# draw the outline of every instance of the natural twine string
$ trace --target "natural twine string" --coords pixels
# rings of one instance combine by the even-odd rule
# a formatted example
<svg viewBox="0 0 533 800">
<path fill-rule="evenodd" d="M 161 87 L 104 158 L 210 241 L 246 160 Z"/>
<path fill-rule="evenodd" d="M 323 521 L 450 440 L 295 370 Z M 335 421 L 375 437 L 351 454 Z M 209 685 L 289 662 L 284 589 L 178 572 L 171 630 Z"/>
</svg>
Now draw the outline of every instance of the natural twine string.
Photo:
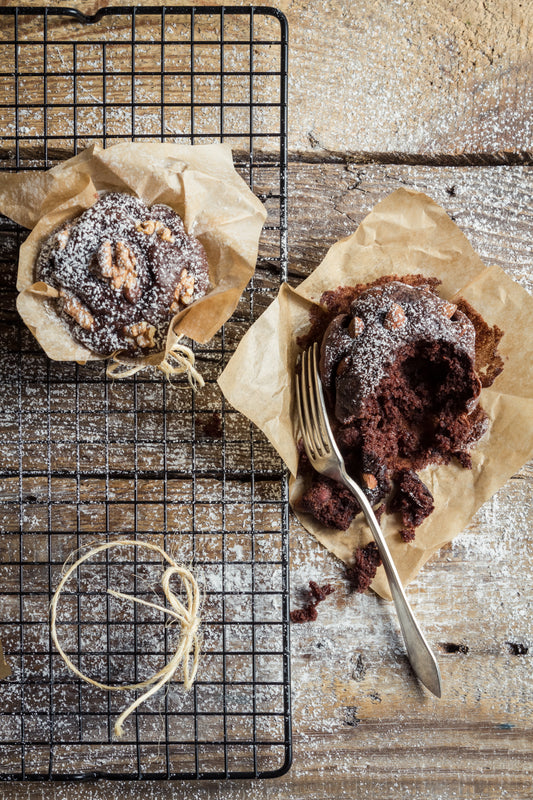
<svg viewBox="0 0 533 800">
<path fill-rule="evenodd" d="M 193 350 L 180 342 L 183 337 L 179 336 L 167 353 L 165 357 L 156 367 L 165 374 L 167 378 L 185 373 L 189 383 L 194 389 L 202 388 L 205 384 L 204 379 L 195 366 L 195 356 Z M 118 360 L 119 351 L 111 356 L 111 361 L 107 367 L 107 377 L 124 378 L 131 377 L 141 370 L 145 368 L 146 364 L 140 364 L 123 369 L 119 369 L 125 366 Z"/>
<path fill-rule="evenodd" d="M 194 575 L 185 567 L 179 564 L 160 547 L 149 542 L 122 539 L 108 542 L 95 547 L 81 557 L 66 570 L 53 596 L 50 607 L 52 639 L 59 653 L 67 665 L 79 678 L 92 685 L 108 691 L 123 691 L 152 687 L 135 701 L 118 717 L 114 727 L 115 734 L 120 738 L 123 734 L 123 724 L 136 708 L 170 681 L 181 665 L 183 669 L 183 686 L 186 691 L 190 690 L 194 681 L 199 663 L 200 649 L 198 630 L 201 621 L 198 615 L 200 600 L 200 592 Z M 171 608 L 166 607 L 110 589 L 106 590 L 110 595 L 157 609 L 178 621 L 181 626 L 181 634 L 176 651 L 164 668 L 143 682 L 121 686 L 103 684 L 83 674 L 74 664 L 59 643 L 56 628 L 57 607 L 60 595 L 66 583 L 74 571 L 83 563 L 99 553 L 112 548 L 127 545 L 146 548 L 159 553 L 170 566 L 164 572 L 161 581 L 164 594 Z M 177 574 L 180 578 L 187 598 L 187 605 L 181 602 L 170 588 L 170 579 Z"/>
</svg>

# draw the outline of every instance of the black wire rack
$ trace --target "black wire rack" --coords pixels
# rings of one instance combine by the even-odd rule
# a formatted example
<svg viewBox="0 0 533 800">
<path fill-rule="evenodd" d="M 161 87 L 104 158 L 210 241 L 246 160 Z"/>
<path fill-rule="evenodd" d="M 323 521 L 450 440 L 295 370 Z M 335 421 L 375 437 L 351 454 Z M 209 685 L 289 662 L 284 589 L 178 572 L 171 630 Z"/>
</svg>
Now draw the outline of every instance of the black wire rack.
<svg viewBox="0 0 533 800">
<path fill-rule="evenodd" d="M 0 217 L 1 376 L 0 423 L 0 638 L 12 675 L 0 683 L 0 776 L 6 780 L 117 778 L 248 778 L 281 775 L 291 763 L 288 601 L 288 514 L 286 477 L 282 464 L 262 434 L 225 403 L 215 381 L 243 334 L 275 296 L 287 269 L 287 25 L 283 14 L 272 8 L 107 8 L 90 17 L 69 8 L 0 8 L 0 170 L 45 170 L 96 141 L 105 147 L 119 141 L 227 142 L 232 147 L 237 168 L 268 209 L 256 273 L 232 318 L 207 346 L 194 346 L 206 387 L 195 394 L 187 384 L 144 373 L 112 382 L 100 361 L 86 366 L 49 360 L 18 317 L 14 304 L 18 249 L 28 232 Z M 195 567 L 204 593 L 203 654 L 194 689 L 186 695 L 178 681 L 149 700 L 127 722 L 122 740 L 113 735 L 114 720 L 135 696 L 132 692 L 106 693 L 74 678 L 51 644 L 47 610 L 66 558 L 77 548 L 121 536 L 155 542 Z M 156 610 L 111 598 L 105 591 L 110 586 L 153 600 L 162 565 L 138 547 L 105 553 L 78 570 L 61 600 L 58 631 L 61 643 L 81 670 L 99 681 L 125 684 L 142 680 L 162 667 L 174 650 L 176 632 Z"/>
</svg>

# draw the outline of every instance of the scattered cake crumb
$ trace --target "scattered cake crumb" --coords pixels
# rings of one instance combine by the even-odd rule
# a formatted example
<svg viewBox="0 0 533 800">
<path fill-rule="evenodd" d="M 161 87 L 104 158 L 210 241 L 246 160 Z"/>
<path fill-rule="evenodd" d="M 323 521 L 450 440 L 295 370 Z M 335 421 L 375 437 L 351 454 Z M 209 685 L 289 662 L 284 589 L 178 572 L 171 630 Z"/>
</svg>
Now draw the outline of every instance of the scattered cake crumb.
<svg viewBox="0 0 533 800">
<path fill-rule="evenodd" d="M 374 542 L 370 542 L 366 546 L 357 548 L 354 553 L 354 560 L 352 566 L 346 569 L 346 576 L 353 591 L 360 593 L 365 592 L 369 587 L 376 574 L 377 569 L 382 563 L 377 546 Z"/>
<path fill-rule="evenodd" d="M 294 610 L 290 612 L 290 618 L 293 623 L 302 623 L 316 620 L 317 616 L 317 612 L 316 608 L 319 603 L 326 599 L 327 596 L 334 592 L 334 588 L 329 584 L 319 586 L 315 581 L 309 580 L 309 599 L 307 603 L 303 608 Z"/>
<path fill-rule="evenodd" d="M 404 470 L 395 475 L 395 481 L 396 490 L 389 503 L 389 510 L 400 514 L 404 530 L 401 534 L 403 541 L 411 541 L 414 537 L 414 530 L 431 514 L 434 509 L 433 497 L 428 489 L 413 470 Z"/>
<path fill-rule="evenodd" d="M 320 476 L 315 473 L 311 484 L 300 499 L 298 508 L 303 512 L 311 514 L 325 526 L 339 530 L 346 530 L 360 509 L 358 502 L 349 490 L 326 476 Z"/>
</svg>

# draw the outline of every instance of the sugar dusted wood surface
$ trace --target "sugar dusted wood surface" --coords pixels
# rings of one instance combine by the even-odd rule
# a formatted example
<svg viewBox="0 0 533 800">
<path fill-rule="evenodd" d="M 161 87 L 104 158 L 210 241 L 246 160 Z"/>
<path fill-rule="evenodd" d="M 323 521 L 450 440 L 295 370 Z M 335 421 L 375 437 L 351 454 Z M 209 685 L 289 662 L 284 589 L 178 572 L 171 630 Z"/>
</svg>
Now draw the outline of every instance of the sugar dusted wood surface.
<svg viewBox="0 0 533 800">
<path fill-rule="evenodd" d="M 284 778 L 259 782 L 25 784 L 0 786 L 0 798 L 16 800 L 103 800 L 151 798 L 293 800 L 384 800 L 391 797 L 408 800 L 528 800 L 532 797 L 533 685 L 532 674 L 533 466 L 530 462 L 479 511 L 469 528 L 427 565 L 408 591 L 420 623 L 437 651 L 445 683 L 441 702 L 419 689 L 408 669 L 392 607 L 371 595 L 348 596 L 339 564 L 293 521 L 291 527 L 291 602 L 296 606 L 309 579 L 334 583 L 337 592 L 320 607 L 317 623 L 292 628 L 292 668 L 294 765 Z M 528 161 L 532 146 L 530 78 L 533 10 L 527 3 L 424 0 L 420 3 L 344 3 L 295 0 L 278 4 L 288 15 L 291 33 L 290 196 L 290 281 L 296 283 L 314 268 L 334 241 L 350 233 L 376 202 L 401 185 L 425 191 L 450 213 L 486 263 L 497 263 L 528 290 L 533 292 L 531 170 L 526 166 L 479 166 L 484 162 Z M 100 4 L 73 0 L 71 4 L 89 13 Z M 268 256 L 268 233 L 261 250 Z"/>
<path fill-rule="evenodd" d="M 409 671 L 392 607 L 372 595 L 348 595 L 340 565 L 292 520 L 291 529 L 291 605 L 298 605 L 309 579 L 333 583 L 337 592 L 322 605 L 317 623 L 292 627 L 292 667 L 294 764 L 286 777 L 262 782 L 132 783 L 25 785 L 2 787 L 5 800 L 44 798 L 64 800 L 75 790 L 80 800 L 153 797 L 239 800 L 252 794 L 260 800 L 304 798 L 311 800 L 352 797 L 373 800 L 394 796 L 416 800 L 454 798 L 460 799 L 531 798 L 531 711 L 532 599 L 530 577 L 533 567 L 532 464 L 527 465 L 482 508 L 468 529 L 427 565 L 408 591 L 414 610 L 439 656 L 445 691 L 440 703 L 420 689 Z M 530 242 L 533 224 L 528 208 L 531 177 L 523 167 L 477 168 L 473 169 L 370 165 L 307 164 L 291 167 L 291 272 L 294 282 L 313 268 L 333 241 L 352 231 L 365 213 L 384 195 L 401 185 L 422 189 L 443 204 L 488 263 L 499 263 L 527 288 L 531 289 Z"/>
<path fill-rule="evenodd" d="M 291 152 L 318 159 L 329 157 L 399 158 L 436 163 L 443 159 L 467 164 L 474 158 L 482 164 L 489 156 L 505 162 L 530 161 L 533 154 L 532 104 L 533 6 L 529 2 L 461 0 L 372 0 L 283 0 L 261 4 L 276 7 L 287 15 L 290 33 L 290 94 L 289 145 Z M 122 5 L 114 0 L 72 0 L 64 4 L 90 14 L 103 7 Z M 197 21 L 198 36 L 218 37 L 217 16 Z M 154 0 L 141 0 L 136 7 L 164 5 Z M 41 0 L 26 0 L 26 7 L 42 6 Z M 252 0 L 241 0 L 234 5 L 253 6 Z M 0 0 L 0 6 L 14 6 L 9 0 Z M 198 6 L 212 5 L 208 0 L 199 0 Z"/>
</svg>

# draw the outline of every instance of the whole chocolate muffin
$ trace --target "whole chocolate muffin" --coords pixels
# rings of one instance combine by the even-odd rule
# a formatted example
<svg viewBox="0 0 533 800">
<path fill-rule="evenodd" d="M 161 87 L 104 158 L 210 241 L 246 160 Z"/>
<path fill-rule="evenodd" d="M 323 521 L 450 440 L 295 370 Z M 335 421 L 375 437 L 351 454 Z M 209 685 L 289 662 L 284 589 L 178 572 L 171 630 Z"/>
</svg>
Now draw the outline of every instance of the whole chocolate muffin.
<svg viewBox="0 0 533 800">
<path fill-rule="evenodd" d="M 361 485 L 374 505 L 386 500 L 379 510 L 399 514 L 403 528 L 400 532 L 405 542 L 414 538 L 414 531 L 433 510 L 433 497 L 415 472 L 430 464 L 445 464 L 456 458 L 463 467 L 471 466 L 469 450 L 487 429 L 488 420 L 478 402 L 482 384 L 476 359 L 476 337 L 495 346 L 484 354 L 491 382 L 501 370 L 501 360 L 494 352 L 503 332 L 488 327 L 480 317 L 463 302 L 460 306 L 444 300 L 433 291 L 438 281 L 415 276 L 401 279 L 389 275 L 367 286 L 343 287 L 327 294 L 322 310 L 313 320 L 312 328 L 302 345 L 307 346 L 313 340 L 321 342 L 320 370 L 333 430 L 349 472 Z M 301 510 L 311 513 L 326 526 L 345 530 L 360 510 L 358 503 L 341 485 L 314 473 L 299 503 Z M 309 462 L 302 456 L 301 471 L 309 473 Z"/>
<path fill-rule="evenodd" d="M 144 355 L 163 349 L 169 323 L 176 313 L 206 294 L 209 288 L 209 273 L 206 255 L 200 242 L 186 233 L 182 220 L 174 210 L 164 205 L 148 206 L 138 198 L 123 193 L 108 193 L 101 196 L 95 204 L 77 218 L 61 226 L 43 243 L 36 265 L 36 280 L 44 282 L 59 291 L 59 298 L 51 301 L 56 311 L 68 326 L 73 338 L 97 354 L 109 356 L 118 351 L 131 355 Z"/>
</svg>

